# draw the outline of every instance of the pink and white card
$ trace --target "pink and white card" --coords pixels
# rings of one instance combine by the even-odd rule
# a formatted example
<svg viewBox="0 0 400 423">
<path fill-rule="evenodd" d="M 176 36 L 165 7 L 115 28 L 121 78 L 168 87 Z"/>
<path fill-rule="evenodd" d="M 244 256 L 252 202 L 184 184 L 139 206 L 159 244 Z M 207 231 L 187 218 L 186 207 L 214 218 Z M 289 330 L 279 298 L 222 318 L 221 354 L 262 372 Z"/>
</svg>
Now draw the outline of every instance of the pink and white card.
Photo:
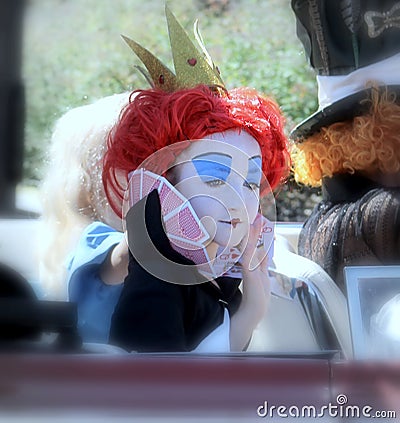
<svg viewBox="0 0 400 423">
<path fill-rule="evenodd" d="M 200 266 L 207 273 L 213 274 L 208 255 L 204 245 L 209 238 L 209 236 L 204 226 L 199 219 L 190 203 L 172 184 L 163 177 L 147 170 L 143 169 L 139 169 L 129 174 L 129 205 L 130 207 L 149 194 L 152 190 L 157 189 L 160 199 L 162 216 L 166 233 L 174 249 L 187 258 Z"/>
</svg>

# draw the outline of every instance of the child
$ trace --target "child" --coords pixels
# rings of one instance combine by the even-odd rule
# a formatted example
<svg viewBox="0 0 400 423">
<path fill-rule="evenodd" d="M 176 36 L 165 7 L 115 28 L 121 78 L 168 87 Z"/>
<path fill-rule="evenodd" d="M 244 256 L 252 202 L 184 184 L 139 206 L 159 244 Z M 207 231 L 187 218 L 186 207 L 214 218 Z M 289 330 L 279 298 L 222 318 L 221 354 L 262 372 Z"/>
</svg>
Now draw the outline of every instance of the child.
<svg viewBox="0 0 400 423">
<path fill-rule="evenodd" d="M 52 138 L 49 167 L 43 185 L 43 207 L 44 247 L 42 253 L 42 262 L 41 277 L 48 296 L 68 297 L 73 302 L 79 298 L 78 307 L 79 327 L 80 333 L 85 341 L 100 342 L 107 342 L 111 315 L 114 306 L 119 296 L 127 269 L 127 246 L 122 231 L 121 219 L 112 211 L 105 196 L 102 184 L 101 166 L 106 147 L 107 138 L 121 111 L 128 101 L 128 94 L 124 93 L 103 98 L 91 104 L 70 110 L 58 120 Z M 93 303 L 93 298 L 97 298 L 97 302 Z"/>
<path fill-rule="evenodd" d="M 269 281 L 266 266 L 266 251 L 256 247 L 264 218 L 258 213 L 260 193 L 276 188 L 286 177 L 289 165 L 287 141 L 283 132 L 283 119 L 276 104 L 254 90 L 243 88 L 226 90 L 216 66 L 195 48 L 173 15 L 166 9 L 176 75 L 140 45 L 127 39 L 128 43 L 146 66 L 153 88 L 136 91 L 112 133 L 104 162 L 103 173 L 106 194 L 115 212 L 125 218 L 130 248 L 128 274 L 112 319 L 110 341 L 131 351 L 241 351 L 248 345 L 253 330 L 265 312 L 269 296 Z M 241 251 L 241 278 L 222 275 L 209 277 L 171 241 L 162 195 L 155 189 L 131 207 L 125 217 L 122 211 L 130 173 L 141 168 L 165 176 L 177 192 L 186 197 L 197 219 L 203 222 L 209 236 L 203 246 L 207 252 L 210 263 L 219 258 L 218 250 L 236 247 Z M 182 232 L 189 229 L 183 221 Z M 238 288 L 242 279 L 243 295 Z"/>
</svg>

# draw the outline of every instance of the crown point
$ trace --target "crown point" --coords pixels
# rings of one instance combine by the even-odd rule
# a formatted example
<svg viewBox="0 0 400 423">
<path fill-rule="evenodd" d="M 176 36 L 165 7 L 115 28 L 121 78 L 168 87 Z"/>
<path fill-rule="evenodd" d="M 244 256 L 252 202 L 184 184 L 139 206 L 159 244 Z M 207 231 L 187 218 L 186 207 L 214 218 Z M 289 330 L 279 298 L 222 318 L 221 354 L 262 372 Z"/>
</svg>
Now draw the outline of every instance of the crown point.
<svg viewBox="0 0 400 423">
<path fill-rule="evenodd" d="M 125 41 L 145 66 L 146 70 L 142 70 L 140 67 L 136 66 L 145 77 L 151 86 L 159 88 L 167 92 L 172 92 L 178 89 L 193 87 L 199 84 L 205 84 L 211 86 L 225 87 L 221 78 L 204 46 L 196 24 L 195 25 L 195 37 L 201 49 L 201 51 L 195 46 L 183 28 L 176 19 L 165 3 L 165 9 L 168 27 L 170 42 L 173 58 L 175 73 L 170 70 L 156 57 L 149 51 L 136 42 L 124 36 L 123 37 Z M 188 69 L 189 66 L 194 69 Z"/>
</svg>

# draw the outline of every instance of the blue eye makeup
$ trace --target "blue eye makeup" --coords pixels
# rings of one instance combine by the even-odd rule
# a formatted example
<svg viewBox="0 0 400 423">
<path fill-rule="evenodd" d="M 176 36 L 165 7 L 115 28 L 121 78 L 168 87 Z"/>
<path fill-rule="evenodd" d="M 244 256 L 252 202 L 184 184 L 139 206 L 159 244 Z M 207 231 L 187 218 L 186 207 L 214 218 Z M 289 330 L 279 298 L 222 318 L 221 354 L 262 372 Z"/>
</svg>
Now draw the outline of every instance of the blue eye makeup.
<svg viewBox="0 0 400 423">
<path fill-rule="evenodd" d="M 215 186 L 225 182 L 228 178 L 231 172 L 232 160 L 231 156 L 220 153 L 206 153 L 193 158 L 192 162 L 198 174 L 203 182 Z M 252 189 L 259 188 L 262 174 L 261 165 L 261 156 L 255 156 L 249 159 L 247 179 L 244 183 L 244 185 Z"/>
<path fill-rule="evenodd" d="M 245 184 L 250 187 L 255 187 L 259 188 L 260 186 L 261 178 L 262 174 L 261 165 L 261 158 L 260 156 L 256 156 L 249 159 L 248 172 L 248 173 Z"/>
<path fill-rule="evenodd" d="M 231 171 L 232 158 L 228 155 L 217 153 L 206 153 L 193 158 L 192 162 L 198 174 L 203 182 L 207 183 L 211 183 L 217 181 L 221 181 L 226 182 L 227 179 Z"/>
</svg>

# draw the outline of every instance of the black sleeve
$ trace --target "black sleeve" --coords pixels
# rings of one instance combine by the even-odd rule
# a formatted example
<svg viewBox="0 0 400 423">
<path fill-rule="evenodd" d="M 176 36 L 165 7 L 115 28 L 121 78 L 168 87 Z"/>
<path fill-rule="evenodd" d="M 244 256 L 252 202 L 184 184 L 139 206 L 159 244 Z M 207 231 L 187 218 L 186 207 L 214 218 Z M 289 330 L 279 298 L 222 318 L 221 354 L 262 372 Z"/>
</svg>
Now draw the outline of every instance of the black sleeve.
<svg viewBox="0 0 400 423">
<path fill-rule="evenodd" d="M 400 259 L 400 189 L 381 189 L 372 190 L 370 194 L 363 197 L 361 206 L 362 212 L 361 229 L 363 238 L 368 246 L 381 263 L 385 265 L 391 265 L 398 264 Z"/>
<path fill-rule="evenodd" d="M 123 290 L 112 319 L 110 334 L 110 343 L 120 346 L 129 351 L 147 352 L 168 351 L 187 351 L 184 329 L 184 304 L 181 287 L 158 279 L 149 274 L 138 264 L 131 255 L 129 267 L 129 274 L 125 281 Z"/>
<path fill-rule="evenodd" d="M 195 277 L 195 272 L 185 268 L 183 272 L 181 264 L 195 264 L 173 250 L 163 229 L 160 202 L 156 189 L 132 207 L 129 211 L 126 218 L 130 256 L 128 272 L 120 298 L 113 314 L 110 331 L 110 343 L 120 346 L 130 351 L 149 352 L 164 351 L 187 351 L 187 344 L 185 334 L 185 309 L 188 305 L 184 298 L 187 286 L 171 282 Z"/>
</svg>

